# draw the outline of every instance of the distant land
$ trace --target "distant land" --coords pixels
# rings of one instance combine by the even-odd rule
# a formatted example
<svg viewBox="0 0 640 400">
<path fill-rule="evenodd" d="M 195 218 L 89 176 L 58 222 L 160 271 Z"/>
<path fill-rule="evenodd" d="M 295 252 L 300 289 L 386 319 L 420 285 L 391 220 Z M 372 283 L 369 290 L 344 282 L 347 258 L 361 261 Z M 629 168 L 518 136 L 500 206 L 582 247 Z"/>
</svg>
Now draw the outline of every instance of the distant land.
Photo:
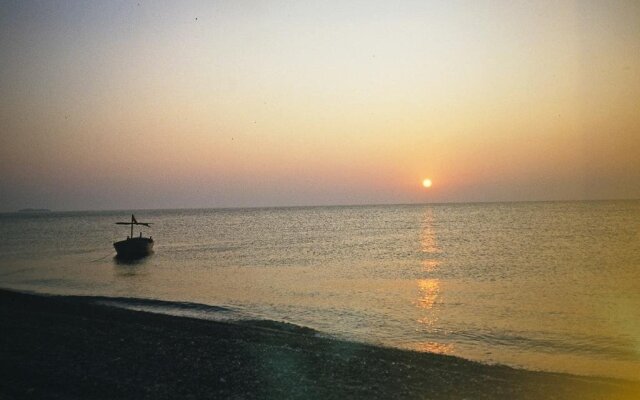
<svg viewBox="0 0 640 400">
<path fill-rule="evenodd" d="M 22 213 L 48 213 L 52 211 L 50 209 L 42 208 L 25 208 L 17 211 L 17 212 Z"/>
</svg>

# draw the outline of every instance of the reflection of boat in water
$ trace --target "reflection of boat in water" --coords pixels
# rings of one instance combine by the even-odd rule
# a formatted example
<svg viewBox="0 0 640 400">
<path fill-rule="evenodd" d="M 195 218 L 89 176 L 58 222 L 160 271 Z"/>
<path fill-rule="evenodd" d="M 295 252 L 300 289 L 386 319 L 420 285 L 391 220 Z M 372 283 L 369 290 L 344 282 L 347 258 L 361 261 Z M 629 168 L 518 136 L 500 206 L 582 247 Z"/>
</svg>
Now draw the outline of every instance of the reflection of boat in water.
<svg viewBox="0 0 640 400">
<path fill-rule="evenodd" d="M 152 251 L 154 242 L 152 237 L 143 237 L 141 231 L 139 237 L 133 237 L 133 225 L 141 225 L 149 227 L 151 223 L 146 223 L 138 222 L 133 214 L 131 216 L 131 222 L 117 222 L 118 225 L 131 225 L 131 236 L 128 236 L 127 239 L 113 243 L 118 256 L 118 258 L 129 259 L 141 258 L 149 255 Z"/>
</svg>

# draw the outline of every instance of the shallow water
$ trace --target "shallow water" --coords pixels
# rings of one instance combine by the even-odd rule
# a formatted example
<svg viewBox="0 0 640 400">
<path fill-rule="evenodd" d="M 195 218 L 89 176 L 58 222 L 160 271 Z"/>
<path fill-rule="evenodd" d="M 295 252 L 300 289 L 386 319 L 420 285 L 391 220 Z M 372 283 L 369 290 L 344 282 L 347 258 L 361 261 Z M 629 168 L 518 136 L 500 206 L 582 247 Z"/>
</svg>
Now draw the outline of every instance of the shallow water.
<svg viewBox="0 0 640 400">
<path fill-rule="evenodd" d="M 640 207 L 640 201 L 613 201 L 609 202 L 561 202 L 204 210 L 160 210 L 136 211 L 137 219 L 155 223 L 150 231 L 156 241 L 155 254 L 139 263 L 123 264 L 113 259 L 112 242 L 123 238 L 128 230 L 113 223 L 130 218 L 127 211 L 0 215 L 0 287 L 48 293 L 116 297 L 110 302 L 131 308 L 216 319 L 271 319 L 306 326 L 341 338 L 454 355 L 489 363 L 503 363 L 525 368 L 640 379 Z M 127 298 L 158 299 L 171 303 L 131 301 Z"/>
</svg>

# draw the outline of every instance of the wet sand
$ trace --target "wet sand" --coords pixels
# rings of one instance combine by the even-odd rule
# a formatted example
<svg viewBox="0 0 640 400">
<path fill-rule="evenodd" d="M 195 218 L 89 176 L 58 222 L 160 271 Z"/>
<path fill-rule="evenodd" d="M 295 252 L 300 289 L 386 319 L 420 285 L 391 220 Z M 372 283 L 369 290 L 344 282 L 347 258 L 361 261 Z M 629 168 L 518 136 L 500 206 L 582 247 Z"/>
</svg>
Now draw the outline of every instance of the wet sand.
<svg viewBox="0 0 640 400">
<path fill-rule="evenodd" d="M 253 324 L 223 323 L 125 310 L 94 304 L 85 298 L 38 296 L 0 290 L 0 398 L 121 399 L 218 398 L 274 398 L 333 399 L 356 398 L 511 399 L 640 399 L 640 383 L 626 381 L 527 371 L 501 366 L 484 365 L 455 357 L 385 348 L 318 337 L 314 332 L 266 322 Z"/>
</svg>

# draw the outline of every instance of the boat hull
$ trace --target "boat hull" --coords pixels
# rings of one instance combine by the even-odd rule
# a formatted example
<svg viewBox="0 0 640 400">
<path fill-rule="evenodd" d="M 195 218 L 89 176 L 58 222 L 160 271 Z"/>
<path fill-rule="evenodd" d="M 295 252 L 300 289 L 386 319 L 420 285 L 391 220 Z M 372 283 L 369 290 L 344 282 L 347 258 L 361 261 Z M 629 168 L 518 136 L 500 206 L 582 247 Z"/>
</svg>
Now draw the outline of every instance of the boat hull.
<svg viewBox="0 0 640 400">
<path fill-rule="evenodd" d="M 149 255 L 152 251 L 154 242 L 153 243 L 153 239 L 149 238 L 138 237 L 136 238 L 131 238 L 114 243 L 114 247 L 117 253 L 117 257 L 127 259 L 141 258 Z"/>
</svg>

